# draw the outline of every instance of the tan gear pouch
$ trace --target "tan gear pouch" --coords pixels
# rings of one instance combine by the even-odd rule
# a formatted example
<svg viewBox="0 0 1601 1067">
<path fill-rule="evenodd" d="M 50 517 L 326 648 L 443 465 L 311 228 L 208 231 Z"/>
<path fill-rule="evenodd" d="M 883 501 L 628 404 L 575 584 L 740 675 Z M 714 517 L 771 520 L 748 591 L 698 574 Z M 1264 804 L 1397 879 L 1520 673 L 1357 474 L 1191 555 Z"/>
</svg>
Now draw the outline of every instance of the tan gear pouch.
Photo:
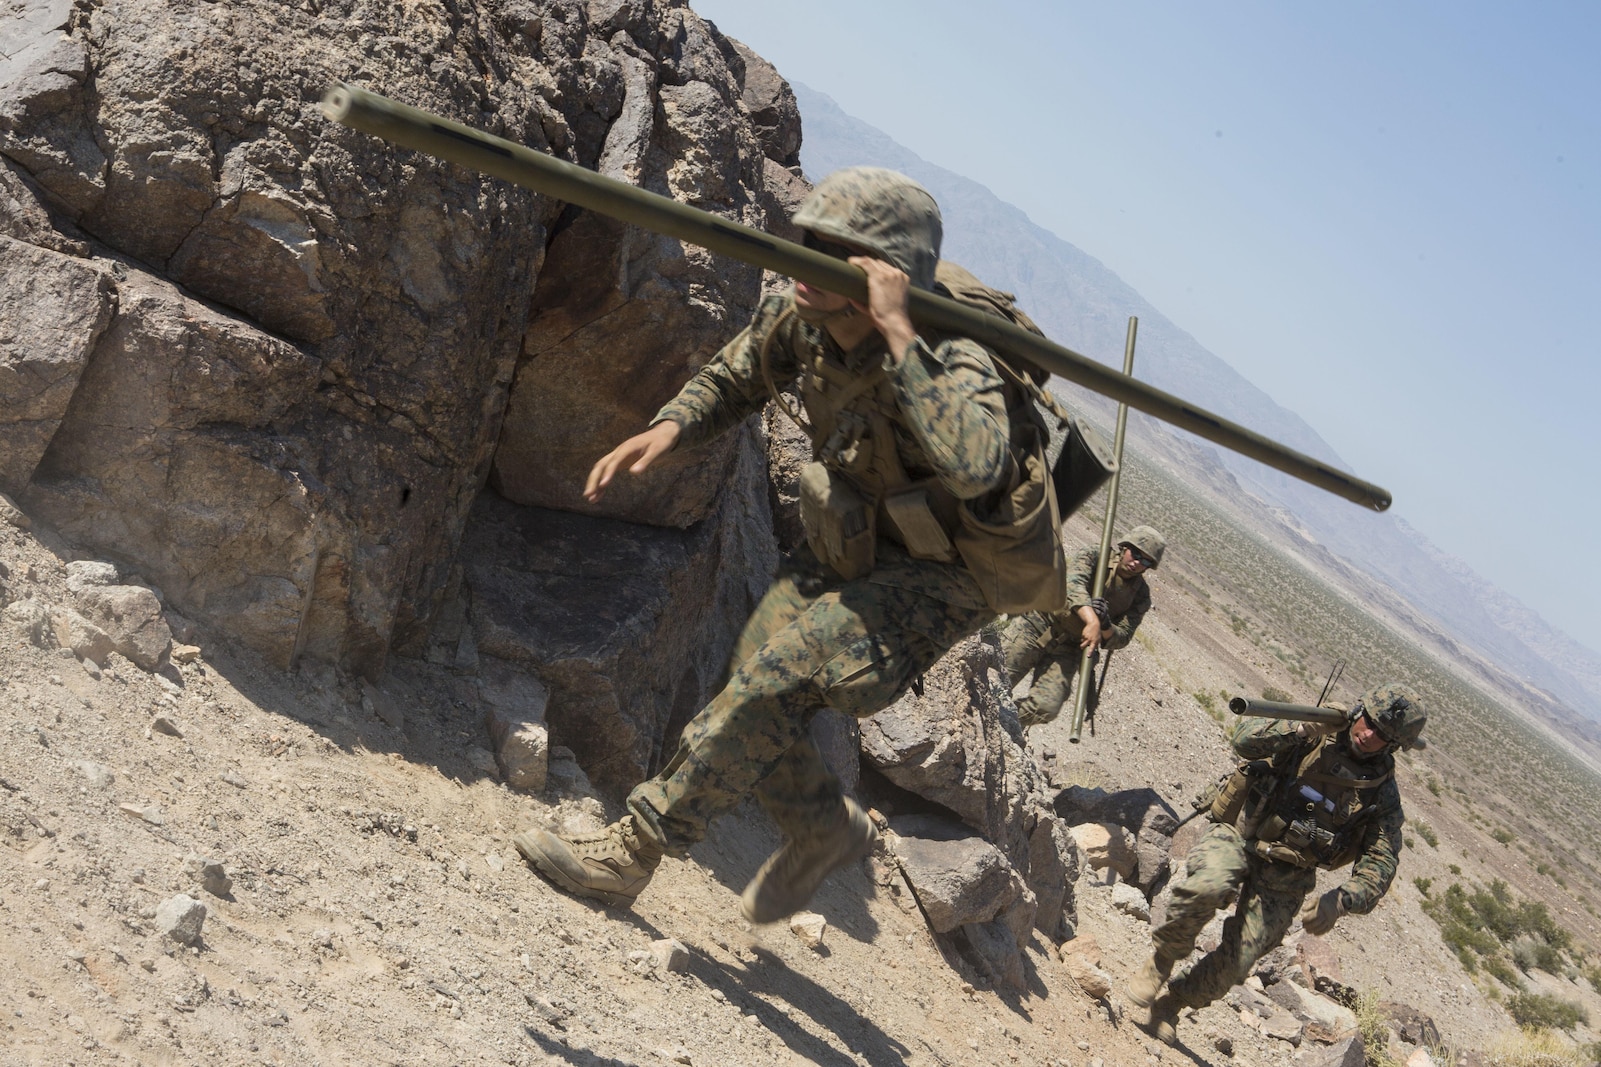
<svg viewBox="0 0 1601 1067">
<path fill-rule="evenodd" d="M 798 486 L 800 516 L 808 544 L 819 559 L 847 580 L 862 577 L 872 570 L 875 560 L 875 511 L 851 485 L 821 462 L 813 461 L 802 468 Z"/>
<path fill-rule="evenodd" d="M 1019 450 L 1023 458 L 1021 476 L 1017 485 L 981 519 L 974 509 L 978 501 L 964 501 L 960 511 L 960 524 L 954 539 L 957 550 L 978 583 L 989 606 L 998 613 L 1060 610 L 1067 602 L 1066 568 L 1061 548 L 1060 519 L 1044 451 L 1035 428 L 1030 447 Z"/>
<path fill-rule="evenodd" d="M 1196 810 L 1207 810 L 1209 820 L 1233 826 L 1239 818 L 1253 780 L 1242 771 L 1237 770 L 1215 783 L 1195 801 Z"/>
<path fill-rule="evenodd" d="M 944 526 L 934 512 L 929 491 L 925 488 L 914 488 L 887 495 L 883 501 L 883 508 L 888 521 L 899 538 L 913 558 L 952 563 L 958 556 Z"/>
</svg>

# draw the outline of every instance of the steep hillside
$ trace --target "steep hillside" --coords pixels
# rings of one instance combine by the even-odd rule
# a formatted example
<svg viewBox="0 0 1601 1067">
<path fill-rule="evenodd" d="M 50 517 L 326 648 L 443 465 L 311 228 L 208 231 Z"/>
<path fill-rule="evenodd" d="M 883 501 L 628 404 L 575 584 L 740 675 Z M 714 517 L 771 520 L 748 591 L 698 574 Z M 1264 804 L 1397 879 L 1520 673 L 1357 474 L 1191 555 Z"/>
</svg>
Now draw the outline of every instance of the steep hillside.
<svg viewBox="0 0 1601 1067">
<path fill-rule="evenodd" d="M 687 861 L 670 861 L 633 910 L 606 909 L 558 895 L 521 863 L 508 837 L 531 824 L 584 828 L 616 814 L 617 793 L 596 793 L 570 754 L 554 749 L 544 789 L 520 792 L 502 782 L 471 682 L 447 667 L 401 660 L 379 686 L 315 664 L 292 674 L 169 613 L 192 646 L 170 650 L 182 663 L 147 672 L 114 651 L 85 662 L 30 625 L 32 604 L 58 613 L 115 570 L 74 556 L 51 532 L 0 526 L 0 574 L 6 575 L 0 665 L 7 719 L 0 743 L 0 922 L 8 997 L 2 1063 L 784 1064 L 871 1065 L 1182 1062 L 1271 1065 L 1291 1060 L 1321 1065 L 1352 1018 L 1315 994 L 1283 992 L 1313 974 L 1420 1010 L 1437 1034 L 1397 1007 L 1387 1054 L 1408 1057 L 1419 1042 L 1460 1050 L 1491 1048 L 1510 1028 L 1490 978 L 1466 972 L 1422 912 L 1421 881 L 1487 883 L 1506 872 L 1467 792 L 1433 787 L 1447 764 L 1410 762 L 1401 778 L 1412 822 L 1433 840 L 1407 850 L 1401 878 L 1378 910 L 1264 962 L 1265 995 L 1247 989 L 1181 1023 L 1182 1051 L 1159 1047 L 1131 1026 L 1117 992 L 1147 952 L 1145 902 L 1090 850 L 1069 876 L 1069 941 L 1034 934 L 1024 956 L 1021 989 L 995 983 L 952 936 L 933 932 L 887 853 L 830 881 L 814 904 L 823 926 L 752 928 L 738 918 L 737 893 L 776 840 L 754 807 L 727 817 Z M 1135 646 L 1117 655 L 1096 722 L 1076 746 L 1060 721 L 1030 735 L 1031 760 L 1057 784 L 1115 793 L 1149 787 L 1175 812 L 1228 762 L 1210 706 L 1228 693 L 1283 688 L 1306 700 L 1305 672 L 1263 649 L 1264 620 L 1196 545 L 1157 576 L 1157 606 Z M 1601 1013 L 1601 999 L 1579 982 L 1531 972 L 1531 986 Z M 867 781 L 863 794 L 893 819 L 905 796 Z M 1198 830 L 1192 823 L 1173 843 L 1176 861 Z"/>
</svg>

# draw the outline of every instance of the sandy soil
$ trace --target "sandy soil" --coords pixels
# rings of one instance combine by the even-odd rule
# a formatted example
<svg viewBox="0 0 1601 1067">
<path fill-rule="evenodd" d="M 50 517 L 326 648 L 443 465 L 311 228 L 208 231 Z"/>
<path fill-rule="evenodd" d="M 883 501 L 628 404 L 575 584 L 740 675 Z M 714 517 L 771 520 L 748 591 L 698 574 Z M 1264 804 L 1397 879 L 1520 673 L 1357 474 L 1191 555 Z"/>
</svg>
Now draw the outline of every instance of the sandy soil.
<svg viewBox="0 0 1601 1067">
<path fill-rule="evenodd" d="M 1098 1002 L 1079 991 L 1047 942 L 1035 937 L 1023 994 L 990 991 L 862 869 L 836 875 L 814 903 L 829 925 L 818 949 L 780 925 L 753 930 L 738 917 L 737 893 L 776 841 L 762 816 L 749 808 L 724 821 L 688 861 L 670 860 L 631 912 L 566 899 L 533 875 L 508 844 L 512 833 L 533 823 L 577 827 L 617 814 L 578 781 L 568 791 L 524 796 L 498 783 L 468 680 L 422 664 L 399 662 L 379 692 L 322 667 L 285 674 L 199 634 L 200 660 L 152 675 L 115 656 L 97 678 L 68 652 L 37 647 L 8 625 L 0 628 L 0 909 L 1 1064 L 904 1064 L 1283 1063 L 1313 1055 L 1259 1034 L 1221 1003 L 1182 1023 L 1183 1050 L 1159 1047 L 1127 1021 L 1117 994 Z M 1219 727 L 1190 694 L 1197 690 L 1291 688 L 1188 597 L 1164 591 L 1157 578 L 1157 608 L 1136 645 L 1117 655 L 1094 734 L 1072 745 L 1061 722 L 1033 732 L 1031 746 L 1058 781 L 1118 788 L 1151 784 L 1183 814 L 1194 791 L 1228 765 Z M 1453 821 L 1420 802 L 1442 837 L 1440 849 L 1410 849 L 1396 891 L 1373 916 L 1344 921 L 1332 937 L 1349 984 L 1414 1004 L 1460 1047 L 1480 1047 L 1509 1021 L 1459 968 L 1420 909 L 1411 877 L 1456 862 L 1472 873 L 1491 870 L 1473 847 L 1452 844 Z M 1078 926 L 1101 943 L 1104 968 L 1121 984 L 1144 960 L 1146 925 L 1111 908 L 1109 888 L 1080 884 Z M 65 561 L 27 531 L 0 528 L 9 597 L 68 603 Z M 188 947 L 160 934 L 158 908 L 181 893 L 205 904 L 202 939 Z M 200 888 L 194 857 L 220 860 L 233 885 L 222 897 Z M 675 970 L 656 964 L 652 944 L 674 938 L 688 951 Z M 1423 791 L 1409 767 L 1401 780 L 1410 805 Z"/>
</svg>

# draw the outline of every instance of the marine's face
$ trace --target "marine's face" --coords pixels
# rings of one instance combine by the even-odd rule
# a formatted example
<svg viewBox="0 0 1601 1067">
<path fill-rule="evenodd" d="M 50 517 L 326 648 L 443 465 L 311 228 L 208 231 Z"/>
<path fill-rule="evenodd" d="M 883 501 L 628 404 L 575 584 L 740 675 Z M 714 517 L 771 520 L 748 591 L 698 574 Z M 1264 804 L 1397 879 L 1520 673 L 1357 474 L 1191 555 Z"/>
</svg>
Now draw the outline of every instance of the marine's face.
<svg viewBox="0 0 1601 1067">
<path fill-rule="evenodd" d="M 1119 577 L 1127 579 L 1144 572 L 1148 567 L 1146 560 L 1129 545 L 1124 545 L 1117 569 Z"/>
<path fill-rule="evenodd" d="M 1350 740 L 1353 751 L 1359 756 L 1371 756 L 1383 750 L 1387 743 L 1383 737 L 1371 724 L 1366 714 L 1362 713 L 1350 726 Z"/>
<path fill-rule="evenodd" d="M 831 314 L 845 310 L 850 304 L 848 299 L 840 295 L 810 286 L 798 280 L 794 284 L 796 306 L 804 312 L 814 312 L 822 314 Z"/>
</svg>

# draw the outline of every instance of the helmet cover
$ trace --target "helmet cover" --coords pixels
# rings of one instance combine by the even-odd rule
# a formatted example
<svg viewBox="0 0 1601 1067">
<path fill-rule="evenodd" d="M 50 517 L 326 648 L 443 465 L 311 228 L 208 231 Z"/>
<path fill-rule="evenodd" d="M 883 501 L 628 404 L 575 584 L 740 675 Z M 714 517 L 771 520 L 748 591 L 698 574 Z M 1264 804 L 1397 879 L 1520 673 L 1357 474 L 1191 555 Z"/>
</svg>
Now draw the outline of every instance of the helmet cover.
<svg viewBox="0 0 1601 1067">
<path fill-rule="evenodd" d="M 899 172 L 877 167 L 850 167 L 829 174 L 812 190 L 791 219 L 796 226 L 825 238 L 856 246 L 904 271 L 916 288 L 932 290 L 942 239 L 942 220 L 935 200 L 922 186 Z"/>
<path fill-rule="evenodd" d="M 1156 529 L 1147 525 L 1139 525 L 1128 531 L 1119 542 L 1119 546 L 1131 546 L 1144 556 L 1152 561 L 1153 569 L 1160 565 L 1166 546 L 1166 540 Z"/>
<path fill-rule="evenodd" d="M 1363 695 L 1352 709 L 1352 720 L 1363 714 L 1388 745 L 1404 748 L 1418 747 L 1428 716 L 1426 708 L 1413 693 L 1395 684 L 1387 683 L 1374 687 Z"/>
</svg>

